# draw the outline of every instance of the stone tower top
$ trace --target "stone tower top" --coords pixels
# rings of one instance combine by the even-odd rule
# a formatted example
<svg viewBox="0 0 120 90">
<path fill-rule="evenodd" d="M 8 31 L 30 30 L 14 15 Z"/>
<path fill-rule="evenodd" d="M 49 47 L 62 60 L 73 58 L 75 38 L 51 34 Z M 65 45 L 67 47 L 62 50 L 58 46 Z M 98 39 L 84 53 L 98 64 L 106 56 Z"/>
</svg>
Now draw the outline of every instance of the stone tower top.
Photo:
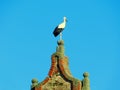
<svg viewBox="0 0 120 90">
<path fill-rule="evenodd" d="M 60 58 L 64 57 L 64 51 L 65 53 L 64 45 L 64 41 L 62 40 L 58 40 L 60 41 L 57 41 L 58 46 L 56 48 L 56 52 L 52 55 L 54 55 Z"/>
<path fill-rule="evenodd" d="M 58 43 L 58 45 L 64 45 L 64 41 L 62 40 L 60 40 L 56 43 Z"/>
<path fill-rule="evenodd" d="M 32 81 L 31 90 L 91 90 L 88 88 L 89 86 L 88 73 L 84 73 L 84 75 L 83 73 L 84 79 L 81 81 L 73 77 L 71 73 L 69 67 L 69 63 L 67 62 L 69 62 L 68 58 L 64 55 L 64 42 L 63 40 L 59 40 L 57 43 L 58 45 L 56 49 L 56 52 L 51 55 L 51 65 L 50 69 L 48 73 L 48 75 L 42 82 L 38 83 L 37 79 L 32 79 Z"/>
</svg>

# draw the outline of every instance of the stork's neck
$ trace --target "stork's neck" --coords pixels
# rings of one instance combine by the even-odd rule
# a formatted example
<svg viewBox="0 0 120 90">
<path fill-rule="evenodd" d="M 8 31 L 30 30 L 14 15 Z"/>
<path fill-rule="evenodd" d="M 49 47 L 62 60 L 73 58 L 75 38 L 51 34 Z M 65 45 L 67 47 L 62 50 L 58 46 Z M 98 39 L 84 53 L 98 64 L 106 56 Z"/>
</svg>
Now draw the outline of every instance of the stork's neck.
<svg viewBox="0 0 120 90">
<path fill-rule="evenodd" d="M 63 28 L 64 29 L 66 25 L 66 20 L 62 20 L 64 21 L 60 24 L 59 24 L 58 28 Z"/>
<path fill-rule="evenodd" d="M 64 19 L 63 23 L 66 25 L 66 20 Z"/>
<path fill-rule="evenodd" d="M 63 22 L 66 23 L 66 22 L 65 18 Z"/>
</svg>

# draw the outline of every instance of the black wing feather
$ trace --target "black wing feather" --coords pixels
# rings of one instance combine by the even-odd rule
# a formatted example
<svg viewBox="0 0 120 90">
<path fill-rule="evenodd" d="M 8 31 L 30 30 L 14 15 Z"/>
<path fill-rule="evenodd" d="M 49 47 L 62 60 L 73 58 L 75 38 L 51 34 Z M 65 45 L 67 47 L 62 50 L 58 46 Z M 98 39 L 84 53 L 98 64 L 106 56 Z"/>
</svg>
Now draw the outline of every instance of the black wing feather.
<svg viewBox="0 0 120 90">
<path fill-rule="evenodd" d="M 58 28 L 58 26 L 54 29 L 53 33 L 55 37 L 59 35 L 61 31 L 62 33 L 63 29 L 64 28 Z"/>
</svg>

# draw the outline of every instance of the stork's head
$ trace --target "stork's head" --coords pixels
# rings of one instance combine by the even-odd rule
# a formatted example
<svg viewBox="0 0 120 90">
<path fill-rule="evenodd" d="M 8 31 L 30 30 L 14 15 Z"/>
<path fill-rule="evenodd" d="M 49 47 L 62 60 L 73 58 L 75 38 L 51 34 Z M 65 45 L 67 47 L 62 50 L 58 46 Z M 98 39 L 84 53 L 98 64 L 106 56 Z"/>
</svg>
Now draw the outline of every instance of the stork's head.
<svg viewBox="0 0 120 90">
<path fill-rule="evenodd" d="M 62 18 L 65 19 L 63 20 L 67 22 L 67 18 L 66 17 Z"/>
</svg>

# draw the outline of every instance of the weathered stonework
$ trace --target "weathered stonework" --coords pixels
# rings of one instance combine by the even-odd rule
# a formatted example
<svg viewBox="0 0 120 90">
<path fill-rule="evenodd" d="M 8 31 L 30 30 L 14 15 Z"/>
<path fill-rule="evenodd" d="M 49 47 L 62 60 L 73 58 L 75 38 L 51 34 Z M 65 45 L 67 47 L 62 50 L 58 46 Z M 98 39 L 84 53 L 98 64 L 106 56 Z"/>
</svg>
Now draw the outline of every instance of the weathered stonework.
<svg viewBox="0 0 120 90">
<path fill-rule="evenodd" d="M 83 84 L 82 90 L 90 90 L 90 82 L 88 76 L 89 78 L 89 73 L 85 72 L 83 75 L 84 79 L 82 81 L 82 86 Z"/>
<path fill-rule="evenodd" d="M 55 53 L 51 56 L 51 67 L 49 72 L 48 75 L 45 80 L 39 83 L 37 83 L 39 82 L 35 79 L 32 80 L 31 90 L 33 90 L 91 90 L 87 88 L 87 89 L 86 88 L 86 86 L 89 87 L 88 85 L 90 85 L 86 83 L 86 78 L 88 82 L 88 78 L 85 77 L 83 80 L 84 81 L 77 80 L 79 79 L 74 78 L 70 72 L 68 64 L 68 59 L 64 54 L 64 41 L 62 40 L 59 41 L 58 42 L 58 46 Z M 84 89 L 83 87 L 84 85 Z"/>
</svg>

